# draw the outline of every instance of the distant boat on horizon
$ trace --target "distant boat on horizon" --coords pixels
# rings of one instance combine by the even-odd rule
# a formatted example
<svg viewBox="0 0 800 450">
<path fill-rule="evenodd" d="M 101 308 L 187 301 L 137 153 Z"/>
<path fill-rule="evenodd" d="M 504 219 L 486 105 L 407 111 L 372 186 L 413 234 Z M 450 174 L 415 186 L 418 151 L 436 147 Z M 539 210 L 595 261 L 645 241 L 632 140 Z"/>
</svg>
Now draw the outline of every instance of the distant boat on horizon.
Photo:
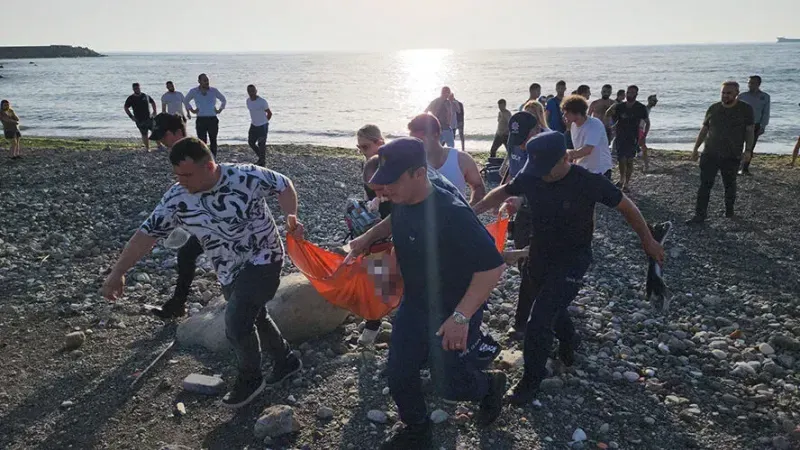
<svg viewBox="0 0 800 450">
<path fill-rule="evenodd" d="M 781 37 L 777 37 L 777 43 L 800 43 L 800 39 L 796 38 L 789 38 Z"/>
</svg>

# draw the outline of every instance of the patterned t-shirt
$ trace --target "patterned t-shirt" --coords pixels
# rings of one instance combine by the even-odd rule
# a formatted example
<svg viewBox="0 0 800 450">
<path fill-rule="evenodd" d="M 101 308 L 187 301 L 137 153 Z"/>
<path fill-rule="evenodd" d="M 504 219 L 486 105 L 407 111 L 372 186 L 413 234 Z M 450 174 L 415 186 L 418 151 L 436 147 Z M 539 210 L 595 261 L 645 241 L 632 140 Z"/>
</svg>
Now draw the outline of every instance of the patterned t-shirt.
<svg viewBox="0 0 800 450">
<path fill-rule="evenodd" d="M 153 212 L 142 225 L 140 230 L 147 235 L 158 238 L 166 237 L 179 225 L 198 238 L 206 254 L 211 260 L 221 284 L 226 285 L 232 283 L 239 271 L 248 263 L 259 265 L 275 263 L 283 260 L 284 253 L 282 241 L 265 199 L 283 192 L 290 184 L 289 179 L 280 173 L 250 164 L 220 164 L 221 176 L 216 185 L 208 191 L 191 193 L 177 183 L 169 189 Z"/>
</svg>

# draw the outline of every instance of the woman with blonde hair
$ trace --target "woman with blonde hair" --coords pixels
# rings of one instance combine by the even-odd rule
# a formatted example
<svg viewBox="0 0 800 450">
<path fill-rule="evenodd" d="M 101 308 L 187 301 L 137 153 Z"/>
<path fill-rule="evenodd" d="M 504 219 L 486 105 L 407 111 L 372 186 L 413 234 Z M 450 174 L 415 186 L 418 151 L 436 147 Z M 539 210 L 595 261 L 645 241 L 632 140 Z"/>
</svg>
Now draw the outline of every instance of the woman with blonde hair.
<svg viewBox="0 0 800 450">
<path fill-rule="evenodd" d="M 0 103 L 0 121 L 2 121 L 5 138 L 11 141 L 11 159 L 20 159 L 20 142 L 21 134 L 19 130 L 19 118 L 11 107 L 9 100 L 3 100 Z"/>
<path fill-rule="evenodd" d="M 540 124 L 545 128 L 547 123 L 545 120 L 544 108 L 541 103 L 537 100 L 530 100 L 523 105 L 523 110 L 529 112 L 535 116 Z"/>
<path fill-rule="evenodd" d="M 368 200 L 374 200 L 377 196 L 375 191 L 369 187 L 368 183 L 377 169 L 377 157 L 379 149 L 385 142 L 381 132 L 377 125 L 367 124 L 360 128 L 357 132 L 357 148 L 364 157 L 365 162 L 362 168 L 362 180 L 365 192 Z M 359 338 L 358 343 L 365 346 L 372 345 L 380 331 L 381 320 L 367 320 L 361 335 Z M 379 207 L 379 212 L 382 220 L 391 214 L 391 202 L 382 202 Z"/>
</svg>

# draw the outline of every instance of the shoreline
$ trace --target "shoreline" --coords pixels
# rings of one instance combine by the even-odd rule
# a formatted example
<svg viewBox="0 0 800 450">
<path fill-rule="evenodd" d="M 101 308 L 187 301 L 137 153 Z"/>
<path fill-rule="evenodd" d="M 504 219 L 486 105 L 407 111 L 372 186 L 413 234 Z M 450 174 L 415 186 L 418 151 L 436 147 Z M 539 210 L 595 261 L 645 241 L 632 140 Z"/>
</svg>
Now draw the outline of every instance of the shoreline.
<svg viewBox="0 0 800 450">
<path fill-rule="evenodd" d="M 22 136 L 23 152 L 27 149 L 78 150 L 92 150 L 123 149 L 142 150 L 141 140 L 133 138 L 74 137 L 30 136 Z M 350 148 L 332 145 L 308 143 L 276 143 L 267 145 L 267 150 L 282 153 L 292 150 L 302 149 L 313 152 L 324 152 L 327 156 L 335 155 L 360 157 L 360 154 Z M 659 143 L 657 147 L 650 147 L 651 154 L 674 157 L 680 159 L 688 159 L 687 155 L 692 151 L 682 148 L 674 148 L 685 144 L 662 144 L 674 147 L 663 147 Z M 756 146 L 756 158 L 784 159 L 791 160 L 791 149 L 787 153 L 759 152 Z M 219 148 L 226 149 L 249 148 L 246 143 L 220 141 Z M 471 150 L 466 150 L 477 159 L 484 162 L 488 156 L 488 150 Z M 504 147 L 498 150 L 498 155 L 503 155 Z M 7 149 L 7 145 L 0 145 L 0 149 Z M 150 145 L 158 145 L 154 143 Z"/>
</svg>

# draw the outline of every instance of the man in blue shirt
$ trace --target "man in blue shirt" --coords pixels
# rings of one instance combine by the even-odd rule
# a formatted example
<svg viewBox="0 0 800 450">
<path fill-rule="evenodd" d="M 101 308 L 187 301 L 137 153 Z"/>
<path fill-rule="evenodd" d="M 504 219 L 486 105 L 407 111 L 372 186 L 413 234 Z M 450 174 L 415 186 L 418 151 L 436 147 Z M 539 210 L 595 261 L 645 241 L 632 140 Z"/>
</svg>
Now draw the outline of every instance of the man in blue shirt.
<svg viewBox="0 0 800 450">
<path fill-rule="evenodd" d="M 432 434 L 419 374 L 420 369 L 427 364 L 438 392 L 446 399 L 456 401 L 480 401 L 482 406 L 475 419 L 482 425 L 491 424 L 500 415 L 507 377 L 502 372 L 483 372 L 477 359 L 482 318 L 482 307 L 499 280 L 505 267 L 491 237 L 472 210 L 464 201 L 443 188 L 432 185 L 428 178 L 426 155 L 422 141 L 414 138 L 401 138 L 381 147 L 379 154 L 380 166 L 371 180 L 392 203 L 391 225 L 397 261 L 404 280 L 404 298 L 395 316 L 387 371 L 390 390 L 397 405 L 399 416 L 407 426 L 382 445 L 382 449 L 422 449 L 431 446 Z"/>
<path fill-rule="evenodd" d="M 620 211 L 639 237 L 646 253 L 658 262 L 663 262 L 663 248 L 652 236 L 644 219 L 636 206 L 603 175 L 591 173 L 582 167 L 570 164 L 563 135 L 557 132 L 546 132 L 535 137 L 527 143 L 528 163 L 511 183 L 496 188 L 474 207 L 477 214 L 497 206 L 511 197 L 524 196 L 531 206 L 532 236 L 530 246 L 528 275 L 537 287 L 526 328 L 524 344 L 524 376 L 512 389 L 510 401 L 517 405 L 529 404 L 538 391 L 540 383 L 547 375 L 546 363 L 553 341 L 553 333 L 559 340 L 559 357 L 567 366 L 574 362 L 574 351 L 580 342 L 570 319 L 567 308 L 581 287 L 581 281 L 592 260 L 591 245 L 594 227 L 595 204 L 599 202 Z"/>
<path fill-rule="evenodd" d="M 556 84 L 556 96 L 548 100 L 546 107 L 546 111 L 548 126 L 551 130 L 563 133 L 566 131 L 566 125 L 563 119 L 561 111 L 561 103 L 564 97 L 566 90 L 566 82 L 562 80 Z"/>
</svg>

